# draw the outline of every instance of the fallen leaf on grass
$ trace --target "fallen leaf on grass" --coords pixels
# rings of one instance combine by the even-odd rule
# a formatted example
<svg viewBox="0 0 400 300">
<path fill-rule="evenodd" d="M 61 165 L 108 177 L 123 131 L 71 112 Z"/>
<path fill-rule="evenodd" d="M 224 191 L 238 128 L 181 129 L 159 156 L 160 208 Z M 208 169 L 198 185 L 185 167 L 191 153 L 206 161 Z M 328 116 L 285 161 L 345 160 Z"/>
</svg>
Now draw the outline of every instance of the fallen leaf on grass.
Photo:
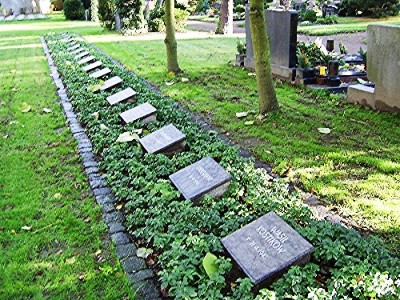
<svg viewBox="0 0 400 300">
<path fill-rule="evenodd" d="M 56 193 L 56 195 L 55 193 L 53 197 L 56 199 L 61 199 L 62 198 L 62 194 L 60 193 Z"/>
<path fill-rule="evenodd" d="M 63 253 L 63 250 L 61 249 L 59 250 L 54 254 L 59 255 Z"/>
<path fill-rule="evenodd" d="M 149 248 L 138 248 L 137 251 L 137 255 L 138 257 L 145 258 L 146 259 L 149 255 L 153 253 L 153 250 Z"/>
<path fill-rule="evenodd" d="M 12 125 L 14 125 L 18 123 L 18 121 L 11 121 L 7 124 Z"/>
<path fill-rule="evenodd" d="M 16 71 L 16 69 L 14 69 L 9 72 L 11 73 L 15 73 Z"/>
<path fill-rule="evenodd" d="M 124 142 L 129 142 L 134 140 L 138 140 L 140 137 L 139 138 L 138 134 L 130 132 L 125 132 L 121 134 L 120 134 L 117 140 L 117 142 L 123 143 Z"/>
<path fill-rule="evenodd" d="M 248 76 L 256 76 L 256 73 L 248 73 Z"/>
<path fill-rule="evenodd" d="M 1 102 L 0 103 L 1 106 L 6 105 L 6 102 L 3 101 Z"/>
<path fill-rule="evenodd" d="M 85 224 L 86 223 L 89 223 L 91 219 L 90 218 L 89 216 L 88 218 L 84 219 Z"/>
<path fill-rule="evenodd" d="M 85 276 L 83 275 L 81 275 L 77 278 L 81 281 L 83 281 L 85 278 Z"/>
<path fill-rule="evenodd" d="M 30 226 L 23 226 L 22 225 L 21 230 L 29 231 L 33 228 Z"/>
<path fill-rule="evenodd" d="M 182 80 L 180 81 L 184 82 L 188 82 L 189 80 L 189 79 L 184 77 L 180 79 Z"/>
<path fill-rule="evenodd" d="M 102 252 L 102 250 L 98 249 L 100 250 L 97 250 L 94 254 L 95 256 L 99 256 Z"/>
<path fill-rule="evenodd" d="M 2 137 L 5 139 L 6 139 L 10 136 L 7 134 Z"/>
<path fill-rule="evenodd" d="M 331 131 L 331 129 L 327 128 L 318 128 L 318 132 L 325 134 L 329 134 Z"/>
<path fill-rule="evenodd" d="M 169 82 L 165 82 L 166 85 L 169 86 L 173 85 L 175 82 L 173 81 Z"/>
<path fill-rule="evenodd" d="M 76 262 L 76 258 L 75 257 L 71 257 L 71 258 L 66 259 L 66 264 L 69 264 L 70 265 L 75 263 Z"/>
<path fill-rule="evenodd" d="M 247 126 L 255 124 L 254 123 L 254 121 L 247 121 L 243 124 Z"/>
<path fill-rule="evenodd" d="M 21 112 L 26 113 L 32 110 L 32 108 L 28 103 L 24 102 L 22 105 Z"/>
<path fill-rule="evenodd" d="M 18 91 L 18 89 L 14 87 L 14 88 L 11 89 L 11 91 L 16 92 Z"/>
<path fill-rule="evenodd" d="M 121 204 L 116 206 L 116 210 L 121 210 L 123 207 L 123 205 Z"/>
<path fill-rule="evenodd" d="M 237 114 L 236 112 L 236 117 L 239 118 L 246 117 L 248 114 L 248 112 L 238 112 Z"/>
<path fill-rule="evenodd" d="M 43 108 L 42 112 L 43 111 L 45 113 L 50 113 L 53 111 L 47 108 Z"/>
</svg>

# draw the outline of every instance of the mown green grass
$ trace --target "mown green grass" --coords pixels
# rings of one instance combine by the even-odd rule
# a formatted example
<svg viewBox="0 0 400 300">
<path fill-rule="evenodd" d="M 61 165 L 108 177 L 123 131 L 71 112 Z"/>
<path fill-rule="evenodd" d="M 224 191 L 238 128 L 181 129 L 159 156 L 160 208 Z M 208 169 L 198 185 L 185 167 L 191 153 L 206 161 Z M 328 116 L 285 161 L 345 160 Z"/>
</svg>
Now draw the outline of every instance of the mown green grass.
<svg viewBox="0 0 400 300">
<path fill-rule="evenodd" d="M 371 24 L 399 25 L 400 25 L 400 16 L 392 17 L 378 19 L 372 18 L 350 17 L 338 17 L 338 24 L 328 25 L 312 25 L 302 26 L 299 23 L 298 29 L 298 33 L 318 36 L 331 35 L 343 33 L 361 32 L 367 30 L 367 26 Z"/>
<path fill-rule="evenodd" d="M 88 184 L 76 147 L 76 143 L 66 125 L 49 72 L 46 60 L 38 36 L 50 30 L 74 30 L 81 27 L 82 32 L 94 34 L 102 30 L 97 27 L 88 26 L 82 22 L 62 22 L 62 18 L 59 14 L 54 20 L 0 24 L 0 220 L 0 299 L 127 299 L 133 297 L 129 284 L 117 260 L 111 243 L 107 237 L 107 229 L 102 219 L 100 207 L 96 205 Z M 25 113 L 21 111 L 24 107 L 24 102 L 31 106 L 31 110 Z M 52 113 L 43 113 L 43 108 L 51 109 Z"/>
<path fill-rule="evenodd" d="M 309 92 L 277 82 L 277 92 L 281 111 L 269 115 L 261 124 L 253 113 L 245 119 L 236 119 L 235 112 L 258 110 L 256 83 L 253 74 L 228 64 L 234 57 L 237 38 L 221 38 L 217 39 L 198 39 L 178 41 L 178 50 L 181 68 L 186 72 L 181 76 L 189 79 L 189 82 L 182 82 L 180 77 L 175 78 L 165 72 L 165 47 L 162 41 L 148 41 L 108 43 L 104 42 L 97 43 L 100 48 L 119 60 L 135 72 L 160 88 L 162 92 L 179 101 L 193 112 L 200 113 L 218 127 L 240 145 L 250 149 L 255 156 L 271 164 L 278 173 L 287 171 L 290 180 L 297 182 L 306 191 L 315 193 L 329 205 L 339 210 L 341 214 L 356 222 L 361 226 L 371 228 L 386 238 L 389 247 L 399 250 L 400 210 L 397 203 L 400 198 L 400 154 L 399 149 L 400 119 L 393 115 L 372 111 L 347 103 L 343 97 Z M 331 134 L 322 134 L 317 131 L 321 127 L 332 128 Z M 254 125 L 246 126 L 244 121 L 255 121 Z"/>
</svg>

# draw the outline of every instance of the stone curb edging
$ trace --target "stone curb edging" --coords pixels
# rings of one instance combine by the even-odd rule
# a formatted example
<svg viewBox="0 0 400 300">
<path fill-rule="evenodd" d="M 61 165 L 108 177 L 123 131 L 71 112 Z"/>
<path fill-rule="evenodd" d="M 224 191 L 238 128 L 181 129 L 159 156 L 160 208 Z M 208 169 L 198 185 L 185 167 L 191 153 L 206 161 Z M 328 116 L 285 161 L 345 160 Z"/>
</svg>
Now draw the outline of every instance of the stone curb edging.
<svg viewBox="0 0 400 300">
<path fill-rule="evenodd" d="M 144 259 L 137 256 L 137 249 L 128 234 L 126 229 L 123 224 L 124 220 L 124 216 L 121 212 L 116 210 L 114 205 L 116 201 L 110 190 L 107 186 L 102 175 L 99 172 L 98 163 L 95 156 L 92 151 L 92 144 L 79 122 L 73 109 L 72 105 L 69 101 L 67 93 L 48 48 L 44 38 L 40 37 L 43 49 L 47 59 L 53 81 L 57 89 L 57 95 L 59 96 L 61 105 L 69 124 L 70 129 L 78 144 L 78 150 L 82 158 L 83 165 L 89 179 L 89 183 L 97 202 L 101 207 L 103 214 L 103 219 L 109 229 L 110 238 L 115 245 L 116 254 L 127 277 L 132 284 L 133 291 L 136 293 L 136 299 L 153 300 L 160 299 L 158 286 L 154 283 L 155 275 L 152 269 L 148 268 Z"/>
</svg>

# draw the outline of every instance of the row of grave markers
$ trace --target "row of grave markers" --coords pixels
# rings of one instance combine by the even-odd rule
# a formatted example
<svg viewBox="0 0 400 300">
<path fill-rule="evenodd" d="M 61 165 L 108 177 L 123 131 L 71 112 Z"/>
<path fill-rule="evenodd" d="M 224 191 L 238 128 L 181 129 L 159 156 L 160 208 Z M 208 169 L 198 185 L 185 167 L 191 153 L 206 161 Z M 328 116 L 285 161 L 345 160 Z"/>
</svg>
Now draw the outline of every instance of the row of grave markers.
<svg viewBox="0 0 400 300">
<path fill-rule="evenodd" d="M 250 279 L 256 284 L 262 284 L 275 275 L 279 274 L 292 265 L 308 262 L 313 246 L 273 212 L 269 213 L 236 231 L 221 240 L 225 248 Z M 227 172 L 211 157 L 206 157 L 169 176 L 170 180 L 181 193 L 185 199 L 196 201 L 206 194 L 211 194 L 217 197 L 221 196 L 229 187 L 231 175 Z M 185 149 L 185 135 L 171 123 L 139 139 L 140 143 L 147 153 L 163 153 L 170 156 Z M 94 78 L 101 78 L 111 74 L 111 70 L 107 67 L 97 70 L 104 65 L 82 47 L 69 35 L 63 33 L 62 38 L 71 45 L 68 49 L 85 72 L 95 71 L 88 76 Z M 157 119 L 157 108 L 146 102 L 121 113 L 120 117 L 126 123 L 140 121 L 146 124 Z M 106 98 L 111 106 L 123 101 L 131 101 L 138 94 L 129 87 Z M 122 84 L 123 80 L 117 75 L 106 80 L 101 87 L 100 91 L 110 90 Z"/>
</svg>

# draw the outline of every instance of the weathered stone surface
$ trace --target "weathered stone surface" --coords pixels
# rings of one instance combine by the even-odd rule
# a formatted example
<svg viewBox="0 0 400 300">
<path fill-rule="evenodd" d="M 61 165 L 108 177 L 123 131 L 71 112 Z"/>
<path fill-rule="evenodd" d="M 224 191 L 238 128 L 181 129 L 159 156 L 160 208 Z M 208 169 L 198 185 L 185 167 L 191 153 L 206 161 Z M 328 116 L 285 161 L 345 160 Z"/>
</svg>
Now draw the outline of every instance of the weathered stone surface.
<svg viewBox="0 0 400 300">
<path fill-rule="evenodd" d="M 127 229 L 121 224 L 123 223 L 118 222 L 114 222 L 109 224 L 109 233 L 111 234 L 119 232 L 123 232 Z"/>
<path fill-rule="evenodd" d="M 94 62 L 82 68 L 84 71 L 88 72 L 101 66 L 102 66 L 102 62 L 101 61 L 97 61 L 95 62 Z"/>
<path fill-rule="evenodd" d="M 95 57 L 91 55 L 89 56 L 88 56 L 79 61 L 78 60 L 78 65 L 81 65 L 92 61 L 95 60 Z"/>
<path fill-rule="evenodd" d="M 352 85 L 348 87 L 347 94 L 347 100 L 352 103 L 356 103 L 373 108 L 375 108 L 375 90 L 374 88 L 359 84 L 355 85 Z"/>
<path fill-rule="evenodd" d="M 87 51 L 83 51 L 85 52 L 82 52 L 78 54 L 74 57 L 75 60 L 79 60 L 88 55 L 89 55 L 89 52 Z"/>
<path fill-rule="evenodd" d="M 116 212 L 108 213 L 103 215 L 103 218 L 106 224 L 110 224 L 114 222 L 122 222 L 124 218 L 121 212 L 119 211 L 114 211 Z"/>
<path fill-rule="evenodd" d="M 125 258 L 129 257 L 136 256 L 137 251 L 136 247 L 132 244 L 127 244 L 125 245 L 117 245 L 116 248 L 116 253 L 119 258 Z"/>
<path fill-rule="evenodd" d="M 148 279 L 154 277 L 154 273 L 153 271 L 149 269 L 144 269 L 146 270 L 140 270 L 132 273 L 126 274 L 128 275 L 128 279 L 133 283 L 134 283 Z"/>
<path fill-rule="evenodd" d="M 136 95 L 136 93 L 133 89 L 129 87 L 115 94 L 108 97 L 107 98 L 106 100 L 111 104 L 109 105 L 113 105 L 120 102 L 125 101 L 130 99 Z"/>
<path fill-rule="evenodd" d="M 26 15 L 25 17 L 25 14 L 21 14 L 17 16 L 16 19 L 16 20 L 20 21 L 25 19 Z"/>
<path fill-rule="evenodd" d="M 106 204 L 103 204 L 101 208 L 103 213 L 110 213 L 114 211 L 115 209 L 113 204 L 109 203 L 104 203 Z M 110 232 L 110 233 L 114 233 L 119 231 L 115 231 L 114 232 Z M 121 231 L 123 231 L 122 229 Z"/>
<path fill-rule="evenodd" d="M 115 199 L 111 194 L 107 194 L 107 193 L 105 194 L 98 194 L 94 196 L 96 196 L 96 200 L 98 204 L 102 205 L 106 203 L 115 203 L 116 200 Z"/>
<path fill-rule="evenodd" d="M 82 48 L 77 48 L 77 49 L 71 52 L 71 54 L 75 54 L 79 53 L 83 51 L 86 51 L 86 49 Z"/>
<path fill-rule="evenodd" d="M 9 15 L 11 16 L 8 16 L 3 20 L 8 21 L 12 21 L 16 18 L 15 17 L 14 15 Z"/>
<path fill-rule="evenodd" d="M 153 283 L 151 279 L 147 279 L 147 280 L 136 282 L 132 284 L 133 289 L 137 292 L 135 296 L 135 300 L 157 300 L 161 299 L 159 290 L 155 284 Z"/>
<path fill-rule="evenodd" d="M 210 193 L 216 196 L 220 196 L 227 188 L 231 179 L 231 175 L 224 170 L 215 160 L 210 157 L 207 157 L 169 176 L 169 178 L 187 200 L 195 200 L 208 193 Z M 222 187 L 224 189 L 218 189 Z"/>
<path fill-rule="evenodd" d="M 93 189 L 93 192 L 95 196 L 102 195 L 106 195 L 111 194 L 111 190 L 108 188 L 95 188 L 97 189 Z M 96 165 L 97 167 L 97 162 Z"/>
<path fill-rule="evenodd" d="M 122 245 L 131 243 L 130 242 L 130 241 L 126 234 L 121 232 L 117 232 L 119 233 L 111 234 L 111 238 L 113 242 L 117 245 Z"/>
<path fill-rule="evenodd" d="M 89 75 L 89 77 L 94 78 L 100 78 L 111 73 L 111 70 L 108 68 L 104 68 L 100 70 L 93 73 Z"/>
<path fill-rule="evenodd" d="M 144 259 L 134 256 L 132 256 L 121 260 L 121 264 L 123 268 L 126 273 L 132 273 L 146 268 L 147 267 L 144 261 Z M 143 277 L 143 275 L 147 275 L 145 274 L 140 275 Z M 152 277 L 153 274 L 152 273 L 150 277 Z"/>
<path fill-rule="evenodd" d="M 285 222 L 273 212 L 269 213 L 236 231 L 222 239 L 222 243 L 234 260 L 254 283 L 258 284 L 283 271 L 292 265 L 306 262 L 309 258 L 309 254 L 313 251 L 313 246 Z"/>
<path fill-rule="evenodd" d="M 122 83 L 122 79 L 118 76 L 114 76 L 106 81 L 104 83 L 101 87 L 100 89 L 101 91 L 105 91 L 109 89 L 111 89 L 121 84 Z"/>
<path fill-rule="evenodd" d="M 120 116 L 124 121 L 125 123 L 129 123 L 137 121 L 141 121 L 146 124 L 147 123 L 152 121 L 156 119 L 156 108 L 154 107 L 150 104 L 146 102 L 120 114 Z"/>
<path fill-rule="evenodd" d="M 182 150 L 185 145 L 181 143 L 185 141 L 185 135 L 180 131 L 173 125 L 169 124 L 170 125 L 165 126 L 154 132 L 143 137 L 139 141 L 145 150 L 149 153 L 153 153 L 168 152 L 173 146 L 176 151 Z M 175 145 L 180 145 L 181 147 L 176 148 Z"/>
<path fill-rule="evenodd" d="M 68 48 L 68 51 L 72 51 L 79 48 L 81 46 L 78 44 L 76 44 Z"/>
</svg>

